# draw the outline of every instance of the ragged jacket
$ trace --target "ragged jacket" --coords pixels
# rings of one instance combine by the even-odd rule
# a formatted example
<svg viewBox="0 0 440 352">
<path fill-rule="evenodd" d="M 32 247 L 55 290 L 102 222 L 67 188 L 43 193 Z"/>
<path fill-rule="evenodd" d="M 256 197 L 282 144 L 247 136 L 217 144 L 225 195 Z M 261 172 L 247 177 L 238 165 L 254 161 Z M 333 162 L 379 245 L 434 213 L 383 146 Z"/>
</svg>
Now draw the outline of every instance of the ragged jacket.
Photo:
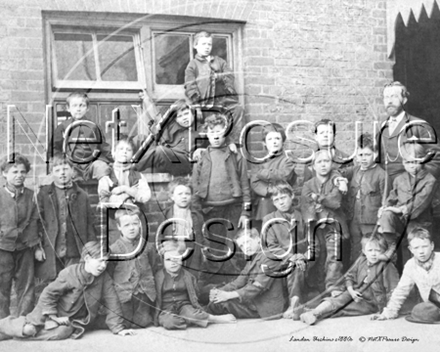
<svg viewBox="0 0 440 352">
<path fill-rule="evenodd" d="M 41 219 L 39 231 L 41 235 L 43 247 L 46 254 L 46 260 L 38 264 L 36 268 L 36 276 L 41 279 L 50 281 L 56 279 L 56 252 L 55 248 L 57 237 L 59 234 L 59 223 L 58 219 L 59 209 L 55 186 L 53 183 L 49 185 L 42 186 L 37 196 L 38 210 Z M 81 253 L 83 245 L 88 242 L 96 240 L 96 235 L 94 227 L 94 214 L 90 205 L 88 194 L 74 183 L 72 192 L 67 202 L 68 207 L 67 228 L 75 239 L 78 253 Z"/>
<path fill-rule="evenodd" d="M 185 270 L 186 269 L 181 268 L 182 273 L 184 282 L 188 292 L 188 296 L 190 300 L 191 305 L 195 308 L 202 309 L 198 301 L 197 291 L 197 287 L 196 278 L 192 274 Z M 162 310 L 163 286 L 165 278 L 165 269 L 161 269 L 156 273 L 155 278 L 157 296 L 156 305 L 156 309 L 154 321 L 155 321 L 155 325 L 158 325 L 158 318 Z"/>
<path fill-rule="evenodd" d="M 426 169 L 422 169 L 415 177 L 411 176 L 408 172 L 405 172 L 396 177 L 393 183 L 393 187 L 386 201 L 388 206 L 406 206 L 408 211 L 408 216 L 410 221 L 426 222 L 431 223 L 432 221 L 432 214 L 431 203 L 437 187 L 436 180 Z"/>
<path fill-rule="evenodd" d="M 351 220 L 355 216 L 357 216 L 357 221 L 361 224 L 375 224 L 377 220 L 378 209 L 382 206 L 392 187 L 391 180 L 383 169 L 375 163 L 374 166 L 366 170 L 361 170 L 359 166 L 348 168 L 341 170 L 341 174 L 349 179 L 349 187 L 347 197 L 347 220 Z M 360 213 L 356 214 L 354 213 L 356 201 L 358 201 L 360 206 Z"/>
<path fill-rule="evenodd" d="M 38 220 L 39 218 L 33 191 L 25 187 L 13 198 L 9 192 L 4 187 L 0 187 L 0 249 L 7 251 L 21 250 L 35 246 L 40 242 L 38 234 Z M 23 220 L 17 224 L 17 218 L 20 211 L 24 215 Z"/>
<path fill-rule="evenodd" d="M 260 220 L 268 214 L 276 210 L 268 193 L 270 187 L 273 182 L 284 181 L 288 183 L 292 186 L 296 183 L 295 162 L 283 152 L 274 156 L 261 165 L 258 169 L 251 173 L 250 180 L 251 188 L 258 196 L 255 203 L 256 209 L 256 220 Z"/>
<path fill-rule="evenodd" d="M 106 323 L 109 329 L 115 334 L 124 329 L 125 327 L 119 300 L 114 287 L 113 281 L 108 273 L 105 270 L 100 276 L 96 277 L 86 272 L 84 268 L 84 263 L 72 265 L 62 270 L 56 280 L 48 285 L 43 291 L 36 306 L 33 311 L 26 316 L 26 321 L 37 326 L 43 326 L 48 315 L 56 315 L 59 317 L 69 317 L 72 324 L 75 328 L 74 338 L 81 337 L 85 330 L 96 318 L 102 305 L 107 312 L 106 319 Z M 86 317 L 74 317 L 78 312 L 84 312 L 84 304 L 87 312 Z"/>
<path fill-rule="evenodd" d="M 123 303 L 130 301 L 136 289 L 140 289 L 153 303 L 156 299 L 156 290 L 152 266 L 147 251 L 146 243 L 144 249 L 135 259 L 117 261 L 114 267 L 113 275 L 116 291 L 121 302 Z M 132 246 L 125 240 L 119 238 L 110 248 L 112 254 L 126 254 L 131 252 L 138 244 Z"/>
<path fill-rule="evenodd" d="M 234 86 L 234 77 L 233 73 L 228 66 L 225 60 L 217 56 L 210 56 L 204 58 L 197 54 L 194 59 L 190 61 L 185 71 L 185 91 L 186 95 L 193 104 L 199 104 L 205 107 L 211 108 L 215 105 L 223 106 L 229 103 L 235 103 L 239 101 Z"/>
<path fill-rule="evenodd" d="M 256 254 L 252 261 L 248 261 L 246 265 L 238 277 L 233 281 L 220 288 L 220 290 L 229 291 L 235 291 L 239 294 L 239 298 L 242 302 L 254 304 L 261 318 L 266 318 L 276 316 L 284 311 L 286 300 L 283 284 L 284 280 L 281 278 L 275 278 L 268 275 L 269 274 L 273 275 L 277 268 L 281 267 L 273 261 L 268 259 L 263 252 Z"/>
<path fill-rule="evenodd" d="M 247 168 L 246 161 L 240 153 L 236 154 L 232 153 L 228 147 L 222 147 L 224 154 L 224 161 L 226 165 L 226 171 L 228 175 L 228 178 L 224 180 L 224 188 L 230 190 L 230 204 L 239 203 L 240 201 L 243 205 L 242 215 L 249 216 L 250 200 L 251 202 L 249 182 L 247 174 Z M 192 175 L 194 194 L 194 204 L 198 209 L 204 206 L 203 202 L 208 195 L 209 183 L 211 172 L 215 172 L 215 165 L 212 164 L 210 153 L 211 146 L 203 151 L 200 159 L 194 167 L 193 176 Z"/>
<path fill-rule="evenodd" d="M 372 265 L 368 264 L 367 258 L 363 255 L 361 255 L 346 274 L 346 287 L 352 287 L 356 290 L 370 288 L 373 293 L 373 298 L 381 311 L 385 307 L 391 296 L 399 281 L 399 276 L 397 270 L 392 262 L 379 261 L 378 263 Z"/>
</svg>

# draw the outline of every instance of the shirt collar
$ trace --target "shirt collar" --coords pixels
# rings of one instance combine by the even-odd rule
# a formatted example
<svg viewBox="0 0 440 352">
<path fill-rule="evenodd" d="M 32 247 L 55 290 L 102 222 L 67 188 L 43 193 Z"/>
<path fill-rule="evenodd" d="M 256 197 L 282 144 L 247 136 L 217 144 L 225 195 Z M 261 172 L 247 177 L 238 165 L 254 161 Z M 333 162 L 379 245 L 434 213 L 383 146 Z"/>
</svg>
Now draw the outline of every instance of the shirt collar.
<svg viewBox="0 0 440 352">
<path fill-rule="evenodd" d="M 417 265 L 421 267 L 427 271 L 429 271 L 431 268 L 433 264 L 435 256 L 435 252 L 433 251 L 430 258 L 426 261 L 425 262 L 421 262 L 415 258 L 414 259 Z"/>
<path fill-rule="evenodd" d="M 120 164 L 115 162 L 113 165 L 113 167 L 115 170 L 122 171 L 122 172 L 129 171 L 131 169 L 132 165 L 133 164 Z"/>
<path fill-rule="evenodd" d="M 24 192 L 24 187 L 16 188 L 13 190 L 10 189 L 6 183 L 3 187 L 12 198 L 16 198 L 17 195 L 25 193 Z"/>
<path fill-rule="evenodd" d="M 391 117 L 390 115 L 390 121 L 393 120 L 397 122 L 398 125 L 401 122 L 405 116 L 405 112 L 403 109 L 400 114 L 395 117 Z"/>
</svg>

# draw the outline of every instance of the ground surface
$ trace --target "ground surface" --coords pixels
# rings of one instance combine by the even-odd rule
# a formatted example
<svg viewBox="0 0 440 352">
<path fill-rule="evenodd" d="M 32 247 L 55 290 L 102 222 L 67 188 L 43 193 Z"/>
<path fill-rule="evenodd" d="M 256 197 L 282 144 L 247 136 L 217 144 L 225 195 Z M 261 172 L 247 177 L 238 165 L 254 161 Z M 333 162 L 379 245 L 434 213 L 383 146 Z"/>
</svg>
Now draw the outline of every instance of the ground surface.
<svg viewBox="0 0 440 352">
<path fill-rule="evenodd" d="M 299 351 L 303 352 L 312 351 L 338 352 L 343 351 L 370 351 L 377 352 L 398 351 L 425 352 L 438 351 L 440 347 L 440 325 L 413 324 L 407 321 L 402 317 L 396 320 L 383 322 L 371 321 L 369 316 L 329 319 L 310 327 L 300 322 L 284 320 L 265 321 L 257 320 L 240 320 L 237 324 L 223 325 L 212 325 L 205 329 L 199 328 L 190 328 L 185 331 L 168 331 L 164 329 L 153 327 L 137 331 L 136 336 L 121 337 L 104 330 L 90 332 L 78 340 L 70 340 L 50 342 L 15 341 L 0 341 L 0 352 L 7 352 L 54 351 L 93 352 L 177 351 L 181 352 L 192 351 L 217 352 L 237 351 L 244 352 Z M 344 336 L 348 341 L 314 341 L 315 338 L 322 339 L 337 339 Z M 292 341 L 295 339 L 307 339 L 310 341 Z M 385 337 L 389 340 L 399 339 L 397 341 L 385 341 Z"/>
</svg>

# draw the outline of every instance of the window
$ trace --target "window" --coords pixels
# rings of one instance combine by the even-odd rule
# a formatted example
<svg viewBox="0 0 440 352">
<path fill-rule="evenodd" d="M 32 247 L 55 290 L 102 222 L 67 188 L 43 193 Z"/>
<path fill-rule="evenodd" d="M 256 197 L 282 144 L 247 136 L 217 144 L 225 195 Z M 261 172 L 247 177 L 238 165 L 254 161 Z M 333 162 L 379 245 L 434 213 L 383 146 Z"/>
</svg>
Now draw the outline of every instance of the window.
<svg viewBox="0 0 440 352">
<path fill-rule="evenodd" d="M 54 88 L 88 88 L 97 89 L 101 88 L 128 89 L 138 89 L 143 86 L 140 73 L 143 72 L 140 58 L 139 41 L 139 35 L 135 33 L 112 34 L 110 30 L 100 31 L 83 28 L 75 28 L 53 27 L 52 54 L 53 84 Z"/>
<path fill-rule="evenodd" d="M 53 106 L 58 124 L 70 116 L 65 109 L 65 99 L 72 91 L 79 90 L 86 91 L 91 101 L 89 118 L 105 130 L 105 122 L 111 120 L 113 109 L 120 108 L 121 119 L 128 123 L 121 131 L 132 136 L 145 131 L 146 122 L 138 119 L 134 106 L 140 106 L 139 91 L 145 89 L 162 113 L 176 100 L 184 97 L 184 79 L 186 66 L 195 55 L 193 48 L 194 34 L 203 29 L 213 34 L 213 54 L 224 58 L 236 73 L 236 87 L 238 92 L 243 92 L 243 82 L 241 52 L 241 32 L 244 22 L 185 17 L 181 16 L 119 14 L 111 13 L 59 12 L 43 11 L 45 30 L 45 52 L 47 79 L 47 103 Z"/>
</svg>

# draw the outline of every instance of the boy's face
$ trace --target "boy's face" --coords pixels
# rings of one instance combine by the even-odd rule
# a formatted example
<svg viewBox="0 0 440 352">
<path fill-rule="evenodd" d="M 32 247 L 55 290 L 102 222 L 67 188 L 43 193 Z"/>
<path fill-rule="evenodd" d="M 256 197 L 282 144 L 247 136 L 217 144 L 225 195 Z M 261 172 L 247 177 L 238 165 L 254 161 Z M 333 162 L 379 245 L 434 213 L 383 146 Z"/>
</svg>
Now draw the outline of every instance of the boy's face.
<svg viewBox="0 0 440 352">
<path fill-rule="evenodd" d="M 72 179 L 74 172 L 74 170 L 69 164 L 65 163 L 66 164 L 62 164 L 54 166 L 53 165 L 52 171 L 52 175 L 54 183 L 58 186 L 64 186 L 70 183 Z"/>
<path fill-rule="evenodd" d="M 409 244 L 409 249 L 415 258 L 421 262 L 426 262 L 431 256 L 432 252 L 434 249 L 434 243 L 427 239 L 415 238 L 414 237 Z"/>
<path fill-rule="evenodd" d="M 378 262 L 379 260 L 379 255 L 383 253 L 382 249 L 380 247 L 377 242 L 368 241 L 370 242 L 367 242 L 362 250 L 367 259 L 367 260 L 370 264 L 374 264 Z"/>
<path fill-rule="evenodd" d="M 279 193 L 271 196 L 274 205 L 277 210 L 281 212 L 285 213 L 289 212 L 292 206 L 294 195 L 290 195 L 285 193 Z"/>
<path fill-rule="evenodd" d="M 194 121 L 194 117 L 190 109 L 186 108 L 188 109 L 181 110 L 177 112 L 176 118 L 176 122 L 181 126 L 186 128 L 190 127 L 193 123 Z"/>
<path fill-rule="evenodd" d="M 8 184 L 14 187 L 22 187 L 24 184 L 27 173 L 25 165 L 21 164 L 13 164 L 7 171 L 3 171 L 3 176 L 5 177 L 7 184 Z"/>
<path fill-rule="evenodd" d="M 173 192 L 170 197 L 174 204 L 180 208 L 186 208 L 190 205 L 192 196 L 191 189 L 188 187 L 184 185 L 180 185 L 176 186 Z"/>
<path fill-rule="evenodd" d="M 130 144 L 124 142 L 120 142 L 116 147 L 114 153 L 114 157 L 115 161 L 121 164 L 125 164 L 129 162 L 133 155 L 133 150 Z"/>
<path fill-rule="evenodd" d="M 418 161 L 417 161 L 413 155 L 407 155 L 402 161 L 403 165 L 405 169 L 410 175 L 414 176 L 422 169 L 423 165 Z"/>
<path fill-rule="evenodd" d="M 167 272 L 171 274 L 176 274 L 180 271 L 182 264 L 182 260 L 181 256 L 178 251 L 169 251 L 164 253 L 164 267 Z"/>
<path fill-rule="evenodd" d="M 211 52 L 212 48 L 212 37 L 200 37 L 197 42 L 194 46 L 194 47 L 199 55 L 203 57 L 209 56 Z"/>
<path fill-rule="evenodd" d="M 359 148 L 357 156 L 358 161 L 362 170 L 365 170 L 371 167 L 374 163 L 375 159 L 375 155 L 373 151 L 369 148 L 368 147 L 364 148 Z"/>
<path fill-rule="evenodd" d="M 323 124 L 318 126 L 316 132 L 315 136 L 315 140 L 318 144 L 320 148 L 331 147 L 333 146 L 334 140 L 333 126 L 326 124 L 328 125 Z"/>
<path fill-rule="evenodd" d="M 330 156 L 329 153 L 325 152 L 321 152 L 317 154 L 317 155 L 314 162 L 313 167 L 318 175 L 322 176 L 326 176 L 331 172 L 332 168 L 332 161 Z"/>
<path fill-rule="evenodd" d="M 108 257 L 96 258 L 91 257 L 93 256 L 87 255 L 85 258 L 86 271 L 96 277 L 100 276 L 106 269 L 108 261 Z"/>
<path fill-rule="evenodd" d="M 86 100 L 84 98 L 76 97 L 71 97 L 70 102 L 67 106 L 67 110 L 75 120 L 78 120 L 83 118 L 87 112 L 89 108 L 88 108 Z"/>
<path fill-rule="evenodd" d="M 237 246 L 238 245 L 239 246 L 243 253 L 247 256 L 251 256 L 255 254 L 258 250 L 260 246 L 260 240 L 258 236 L 254 237 L 251 236 L 247 234 L 246 234 L 236 239 Z"/>
<path fill-rule="evenodd" d="M 140 227 L 141 229 L 140 221 L 137 215 L 125 215 L 119 218 L 119 224 L 117 224 L 117 227 L 123 237 L 130 241 L 133 241 L 138 238 L 138 237 L 140 233 Z"/>
<path fill-rule="evenodd" d="M 218 148 L 222 147 L 225 141 L 226 137 L 224 136 L 225 128 L 224 126 L 220 125 L 216 125 L 212 128 L 208 127 L 207 135 L 210 145 L 214 148 Z"/>
<path fill-rule="evenodd" d="M 281 150 L 282 150 L 283 146 L 283 144 L 282 137 L 280 132 L 269 132 L 266 136 L 265 141 L 265 145 L 270 155 L 271 154 L 275 154 Z"/>
</svg>

